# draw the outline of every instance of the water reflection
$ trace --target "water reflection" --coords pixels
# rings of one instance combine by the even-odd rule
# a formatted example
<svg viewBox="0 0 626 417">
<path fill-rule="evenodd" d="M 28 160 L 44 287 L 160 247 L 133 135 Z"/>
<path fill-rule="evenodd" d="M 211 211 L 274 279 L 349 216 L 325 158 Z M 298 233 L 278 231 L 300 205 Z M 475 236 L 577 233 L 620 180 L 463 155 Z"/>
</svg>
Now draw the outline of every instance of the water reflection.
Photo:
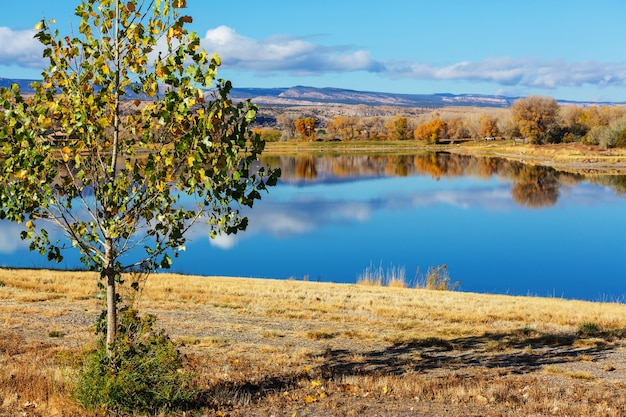
<svg viewBox="0 0 626 417">
<path fill-rule="evenodd" d="M 536 208 L 553 206 L 558 200 L 561 186 L 571 187 L 584 181 L 612 188 L 616 194 L 626 194 L 626 176 L 607 175 L 586 177 L 582 175 L 559 171 L 549 167 L 527 165 L 519 162 L 493 157 L 477 157 L 440 152 L 415 155 L 373 155 L 313 156 L 294 157 L 290 156 L 274 156 L 263 159 L 263 163 L 282 167 L 282 182 L 297 184 L 303 181 L 310 182 L 357 178 L 392 176 L 401 177 L 425 175 L 437 180 L 444 178 L 464 177 L 487 179 L 494 176 L 512 182 L 511 195 L 514 201 L 523 206 Z"/>
<path fill-rule="evenodd" d="M 453 281 L 461 281 L 461 291 L 548 295 L 588 299 L 623 299 L 626 295 L 626 258 L 622 256 L 626 241 L 626 221 L 621 220 L 626 204 L 626 180 L 619 176 L 585 176 L 493 158 L 477 158 L 446 153 L 414 155 L 361 155 L 300 157 L 268 156 L 261 163 L 281 167 L 283 174 L 278 185 L 249 212 L 250 223 L 247 232 L 211 240 L 201 224 L 192 229 L 186 252 L 175 261 L 173 271 L 192 274 L 266 277 L 283 279 L 292 278 L 352 283 L 370 265 L 404 267 L 409 280 L 415 271 L 446 263 Z M 50 267 L 45 258 L 29 252 L 19 237 L 20 226 L 0 221 L 0 266 Z M 78 256 L 67 256 L 60 268 L 79 268 Z"/>
</svg>

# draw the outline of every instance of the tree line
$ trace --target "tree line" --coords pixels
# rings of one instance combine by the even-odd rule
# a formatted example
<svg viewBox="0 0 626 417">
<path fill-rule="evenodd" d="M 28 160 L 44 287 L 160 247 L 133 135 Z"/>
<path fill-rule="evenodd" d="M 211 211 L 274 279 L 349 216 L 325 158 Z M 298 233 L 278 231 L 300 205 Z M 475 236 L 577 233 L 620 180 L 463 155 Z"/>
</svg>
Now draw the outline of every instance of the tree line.
<svg viewBox="0 0 626 417">
<path fill-rule="evenodd" d="M 453 112 L 441 109 L 417 116 L 396 115 L 363 117 L 339 115 L 331 119 L 323 120 L 307 115 L 284 113 L 277 116 L 275 125 L 256 129 L 263 139 L 268 142 L 295 140 L 349 141 L 354 140 L 400 141 L 405 140 L 414 140 L 437 143 L 482 139 L 510 139 L 536 144 L 549 144 L 577 142 L 588 145 L 596 145 L 603 148 L 626 147 L 626 106 L 595 106 L 559 105 L 555 98 L 540 96 L 531 96 L 516 100 L 509 109 L 485 109 L 479 112 L 471 108 L 463 112 Z"/>
</svg>

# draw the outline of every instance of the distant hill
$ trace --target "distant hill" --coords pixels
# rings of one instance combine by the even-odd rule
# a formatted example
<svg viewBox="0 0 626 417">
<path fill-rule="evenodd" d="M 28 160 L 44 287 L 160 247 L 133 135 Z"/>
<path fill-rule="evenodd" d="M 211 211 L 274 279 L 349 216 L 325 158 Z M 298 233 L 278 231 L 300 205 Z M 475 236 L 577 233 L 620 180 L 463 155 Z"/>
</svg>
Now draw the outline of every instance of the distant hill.
<svg viewBox="0 0 626 417">
<path fill-rule="evenodd" d="M 509 107 L 517 98 L 469 94 L 463 95 L 441 94 L 404 94 L 377 92 L 370 92 L 333 88 L 319 88 L 300 86 L 288 88 L 234 88 L 231 97 L 242 99 L 250 98 L 254 102 L 258 104 L 279 105 L 317 105 L 338 104 L 380 106 L 425 107 L 464 106 Z"/>
<path fill-rule="evenodd" d="M 286 88 L 232 88 L 231 97 L 235 100 L 242 100 L 251 99 L 255 104 L 277 106 L 295 106 L 299 105 L 310 106 L 336 104 L 353 105 L 412 107 L 426 107 L 435 108 L 453 106 L 494 107 L 508 108 L 518 97 L 472 94 L 405 94 L 361 91 L 335 88 L 320 88 L 301 86 Z M 8 87 L 15 82 L 19 85 L 22 92 L 27 93 L 32 92 L 30 85 L 34 80 L 0 78 L 0 87 Z M 626 104 L 626 102 L 591 102 L 558 100 L 559 104 L 596 105 Z"/>
</svg>

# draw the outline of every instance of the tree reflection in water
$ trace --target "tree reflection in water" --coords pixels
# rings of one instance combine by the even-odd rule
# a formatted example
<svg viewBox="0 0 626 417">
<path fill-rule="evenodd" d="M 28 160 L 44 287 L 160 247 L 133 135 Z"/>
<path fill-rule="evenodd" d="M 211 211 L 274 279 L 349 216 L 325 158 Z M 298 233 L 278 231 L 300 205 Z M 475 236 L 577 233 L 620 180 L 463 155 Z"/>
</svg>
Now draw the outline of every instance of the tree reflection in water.
<svg viewBox="0 0 626 417">
<path fill-rule="evenodd" d="M 262 163 L 281 167 L 282 173 L 281 182 L 318 181 L 332 177 L 343 178 L 426 175 L 437 180 L 446 177 L 473 177 L 483 179 L 495 176 L 512 182 L 511 192 L 513 200 L 519 205 L 535 208 L 553 206 L 558 200 L 561 186 L 569 186 L 585 181 L 612 188 L 616 194 L 626 194 L 626 177 L 614 175 L 598 175 L 587 177 L 583 175 L 559 171 L 549 167 L 526 165 L 522 163 L 495 157 L 477 157 L 444 152 L 397 155 L 347 155 L 297 156 L 271 156 Z"/>
<path fill-rule="evenodd" d="M 558 180 L 558 173 L 552 169 L 542 167 L 528 166 L 524 166 L 521 171 L 516 183 L 512 186 L 511 193 L 514 201 L 521 205 L 539 208 L 537 207 L 553 206 L 558 201 L 560 184 Z"/>
</svg>

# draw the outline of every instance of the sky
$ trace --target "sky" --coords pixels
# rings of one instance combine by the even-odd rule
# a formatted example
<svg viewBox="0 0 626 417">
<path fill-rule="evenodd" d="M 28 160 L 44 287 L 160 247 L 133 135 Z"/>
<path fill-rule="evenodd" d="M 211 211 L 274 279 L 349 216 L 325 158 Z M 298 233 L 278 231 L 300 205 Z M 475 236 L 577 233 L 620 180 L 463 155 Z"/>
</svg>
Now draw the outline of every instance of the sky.
<svg viewBox="0 0 626 417">
<path fill-rule="evenodd" d="M 201 37 L 203 47 L 210 53 L 217 52 L 223 60 L 218 77 L 231 80 L 235 87 L 266 88 L 301 86 L 344 88 L 353 90 L 413 94 L 441 93 L 502 95 L 513 97 L 533 95 L 549 96 L 561 100 L 626 102 L 626 0 L 318 0 L 311 2 L 284 0 L 230 1 L 188 0 L 185 13 L 193 17 L 192 29 Z M 79 0 L 0 0 L 0 78 L 39 78 L 45 64 L 41 57 L 41 48 L 32 37 L 35 24 L 43 18 L 54 19 L 61 34 L 69 34 L 72 26 L 77 27 L 79 20 L 72 14 Z"/>
</svg>

